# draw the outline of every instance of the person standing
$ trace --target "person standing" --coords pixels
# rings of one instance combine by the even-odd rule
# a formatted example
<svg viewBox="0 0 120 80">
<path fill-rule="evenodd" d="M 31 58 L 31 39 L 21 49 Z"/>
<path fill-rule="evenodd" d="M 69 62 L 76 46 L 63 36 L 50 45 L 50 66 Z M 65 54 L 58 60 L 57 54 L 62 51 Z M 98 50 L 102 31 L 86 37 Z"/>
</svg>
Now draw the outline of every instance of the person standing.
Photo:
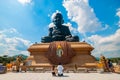
<svg viewBox="0 0 120 80">
<path fill-rule="evenodd" d="M 114 69 L 114 67 L 110 59 L 108 61 L 108 65 L 109 69 L 111 72 L 115 72 Z"/>
<path fill-rule="evenodd" d="M 58 72 L 58 76 L 63 76 L 63 71 L 64 69 L 62 65 L 61 64 L 60 62 L 59 65 L 57 67 Z"/>
</svg>

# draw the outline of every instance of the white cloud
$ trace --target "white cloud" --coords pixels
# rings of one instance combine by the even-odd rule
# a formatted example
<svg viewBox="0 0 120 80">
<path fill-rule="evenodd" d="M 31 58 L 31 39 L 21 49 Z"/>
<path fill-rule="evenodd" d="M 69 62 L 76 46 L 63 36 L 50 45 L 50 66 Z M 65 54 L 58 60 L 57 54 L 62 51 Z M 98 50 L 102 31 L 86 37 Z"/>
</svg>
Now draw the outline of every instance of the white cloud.
<svg viewBox="0 0 120 80">
<path fill-rule="evenodd" d="M 119 17 L 120 17 L 120 8 L 118 8 L 117 11 L 116 15 Z"/>
<path fill-rule="evenodd" d="M 31 44 L 31 42 L 22 38 L 19 37 L 19 34 L 16 29 L 12 28 L 8 29 L 7 29 L 0 31 L 0 55 L 10 55 L 23 54 L 28 55 L 29 53 L 28 54 L 27 49 Z"/>
<path fill-rule="evenodd" d="M 32 2 L 32 0 L 18 0 L 18 2 L 19 2 L 24 5 L 24 4 L 28 4 Z"/>
<path fill-rule="evenodd" d="M 118 16 L 119 17 L 118 26 L 120 27 L 120 8 L 118 8 L 117 11 L 116 16 Z"/>
<path fill-rule="evenodd" d="M 120 19 L 118 22 L 118 26 L 120 27 Z"/>
<path fill-rule="evenodd" d="M 95 47 L 95 50 L 93 51 L 93 55 L 100 56 L 98 55 L 103 54 L 107 56 L 108 57 L 120 57 L 120 29 L 118 29 L 115 34 L 111 35 L 107 37 L 103 37 L 98 35 L 93 35 L 90 37 L 88 37 L 88 40 L 92 42 L 94 47 Z"/>
<path fill-rule="evenodd" d="M 99 30 L 103 30 L 101 22 L 99 21 L 94 12 L 93 8 L 90 7 L 88 1 L 89 0 L 64 0 L 63 3 L 63 5 L 66 9 L 68 13 L 67 13 L 69 20 L 70 18 L 72 22 L 73 21 L 77 23 L 78 25 L 78 31 L 81 33 L 90 32 L 94 32 Z"/>
</svg>

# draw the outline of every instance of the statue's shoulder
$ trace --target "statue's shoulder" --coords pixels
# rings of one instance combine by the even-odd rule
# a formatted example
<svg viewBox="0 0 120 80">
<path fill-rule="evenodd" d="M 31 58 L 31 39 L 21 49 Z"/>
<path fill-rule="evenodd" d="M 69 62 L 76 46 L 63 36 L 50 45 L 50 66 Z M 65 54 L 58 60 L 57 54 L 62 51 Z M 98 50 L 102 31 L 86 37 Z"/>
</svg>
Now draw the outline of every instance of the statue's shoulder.
<svg viewBox="0 0 120 80">
<path fill-rule="evenodd" d="M 61 25 L 64 27 L 70 27 L 68 25 L 64 24 Z"/>
<path fill-rule="evenodd" d="M 50 27 L 49 30 L 52 31 L 53 29 L 53 27 Z"/>
<path fill-rule="evenodd" d="M 69 26 L 63 24 L 62 26 L 67 29 L 69 29 Z"/>
</svg>

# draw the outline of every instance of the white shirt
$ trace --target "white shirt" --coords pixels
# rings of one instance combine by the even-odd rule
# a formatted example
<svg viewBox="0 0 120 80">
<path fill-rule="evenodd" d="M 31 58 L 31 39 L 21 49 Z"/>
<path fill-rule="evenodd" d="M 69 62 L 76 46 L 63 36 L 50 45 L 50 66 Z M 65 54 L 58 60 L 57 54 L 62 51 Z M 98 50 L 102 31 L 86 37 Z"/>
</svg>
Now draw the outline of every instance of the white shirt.
<svg viewBox="0 0 120 80">
<path fill-rule="evenodd" d="M 59 65 L 57 66 L 58 74 L 63 74 L 63 69 L 64 69 L 62 65 Z"/>
</svg>

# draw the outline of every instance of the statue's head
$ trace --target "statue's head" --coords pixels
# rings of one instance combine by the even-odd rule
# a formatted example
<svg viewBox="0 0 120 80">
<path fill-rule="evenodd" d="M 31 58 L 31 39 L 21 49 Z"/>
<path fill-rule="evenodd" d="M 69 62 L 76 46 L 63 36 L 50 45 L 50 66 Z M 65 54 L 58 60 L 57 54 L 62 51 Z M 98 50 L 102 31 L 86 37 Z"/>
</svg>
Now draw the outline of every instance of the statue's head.
<svg viewBox="0 0 120 80">
<path fill-rule="evenodd" d="M 57 12 L 53 14 L 52 22 L 56 25 L 58 26 L 64 23 L 63 17 L 61 13 L 59 12 Z"/>
</svg>

